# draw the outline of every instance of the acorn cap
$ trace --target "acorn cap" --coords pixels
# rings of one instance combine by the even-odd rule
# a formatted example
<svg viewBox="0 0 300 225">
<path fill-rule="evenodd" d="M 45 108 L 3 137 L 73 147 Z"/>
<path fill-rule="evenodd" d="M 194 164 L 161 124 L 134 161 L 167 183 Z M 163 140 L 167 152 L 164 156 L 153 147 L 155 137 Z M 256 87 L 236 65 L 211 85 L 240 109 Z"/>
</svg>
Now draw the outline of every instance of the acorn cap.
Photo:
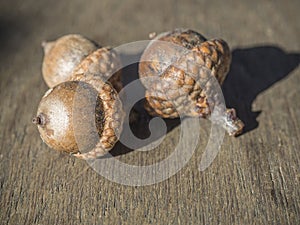
<svg viewBox="0 0 300 225">
<path fill-rule="evenodd" d="M 123 109 L 121 100 L 119 98 L 118 94 L 109 82 L 105 82 L 99 77 L 91 75 L 83 74 L 72 75 L 72 81 L 77 81 L 84 82 L 92 86 L 98 93 L 98 95 L 102 102 L 103 106 L 103 111 L 105 112 L 105 116 L 103 126 L 103 131 L 101 136 L 95 146 L 91 151 L 84 153 L 78 153 L 73 156 L 83 159 L 91 159 L 99 157 L 105 154 L 110 150 L 111 150 L 120 137 L 125 116 L 125 113 Z"/>
<path fill-rule="evenodd" d="M 83 74 L 96 76 L 101 77 L 104 81 L 108 80 L 118 93 L 123 87 L 121 80 L 121 61 L 119 56 L 112 48 L 108 46 L 109 47 L 103 47 L 96 50 L 91 53 L 79 63 L 79 65 L 74 69 L 73 73 L 74 75 L 79 74 Z"/>
<path fill-rule="evenodd" d="M 208 40 L 200 34 L 192 30 L 176 29 L 174 31 L 163 33 L 155 37 L 146 48 L 142 55 L 139 66 L 139 74 L 141 78 L 146 77 L 154 77 L 161 78 L 149 83 L 143 83 L 146 88 L 146 100 L 145 107 L 151 115 L 166 118 L 176 118 L 180 116 L 189 116 L 210 117 L 212 110 L 221 98 L 214 88 L 214 84 L 210 80 L 211 74 L 215 77 L 219 84 L 221 85 L 225 79 L 230 67 L 231 57 L 230 49 L 226 42 L 220 39 L 216 39 Z M 213 101 L 211 101 L 211 96 L 213 96 Z"/>
</svg>

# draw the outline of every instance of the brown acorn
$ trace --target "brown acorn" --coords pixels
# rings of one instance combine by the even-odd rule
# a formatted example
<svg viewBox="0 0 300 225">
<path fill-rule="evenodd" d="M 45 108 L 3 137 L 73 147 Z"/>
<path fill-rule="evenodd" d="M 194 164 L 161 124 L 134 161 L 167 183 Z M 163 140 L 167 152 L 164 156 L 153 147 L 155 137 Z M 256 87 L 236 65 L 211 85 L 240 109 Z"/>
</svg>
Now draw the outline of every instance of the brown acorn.
<svg viewBox="0 0 300 225">
<path fill-rule="evenodd" d="M 38 108 L 37 115 L 32 121 L 37 125 L 42 139 L 48 146 L 56 150 L 73 154 L 79 158 L 86 159 L 97 158 L 107 153 L 114 145 L 117 141 L 122 128 L 123 119 L 124 117 L 122 107 L 116 92 L 110 84 L 92 76 L 86 75 L 79 75 L 74 77 L 72 81 L 63 82 L 48 90 L 43 97 Z"/>
<path fill-rule="evenodd" d="M 155 37 L 149 44 L 143 53 L 139 65 L 139 74 L 141 78 L 155 77 L 159 79 L 148 84 L 144 83 L 146 90 L 146 102 L 145 107 L 150 115 L 166 118 L 176 118 L 180 116 L 196 116 L 205 118 L 209 118 L 215 106 L 220 104 L 222 98 L 216 90 L 216 84 L 210 80 L 210 75 L 214 76 L 219 84 L 221 85 L 225 79 L 230 67 L 231 55 L 229 47 L 225 41 L 221 39 L 214 39 L 208 40 L 200 34 L 192 30 L 180 29 L 176 29 L 173 31 L 163 33 Z M 223 126 L 230 135 L 237 135 L 241 133 L 244 126 L 243 122 L 237 118 L 234 109 L 226 109 L 219 118 Z"/>
<path fill-rule="evenodd" d="M 42 46 L 44 47 L 44 58 L 42 68 L 43 77 L 47 85 L 51 88 L 60 83 L 70 80 L 72 75 L 78 73 L 84 73 L 87 75 L 91 74 L 100 77 L 104 80 L 110 79 L 109 80 L 118 92 L 122 88 L 121 79 L 121 65 L 119 57 L 115 51 L 109 47 L 100 47 L 94 42 L 78 34 L 71 34 L 63 36 L 52 42 L 43 42 Z"/>
</svg>

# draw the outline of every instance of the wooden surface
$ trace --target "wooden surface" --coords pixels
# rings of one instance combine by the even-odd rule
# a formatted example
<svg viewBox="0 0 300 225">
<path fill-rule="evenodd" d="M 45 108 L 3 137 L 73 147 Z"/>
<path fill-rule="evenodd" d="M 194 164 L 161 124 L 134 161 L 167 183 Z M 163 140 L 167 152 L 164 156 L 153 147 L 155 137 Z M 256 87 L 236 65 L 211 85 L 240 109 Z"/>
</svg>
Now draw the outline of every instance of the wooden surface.
<svg viewBox="0 0 300 225">
<path fill-rule="evenodd" d="M 299 42 L 300 32 L 299 1 L 224 1 L 160 1 L 156 0 L 145 2 L 137 0 L 119 1 L 35 1 L 0 1 L 0 105 L 0 224 L 299 224 L 300 218 L 300 97 Z M 224 95 L 228 106 L 235 107 L 246 124 L 246 133 L 237 138 L 225 137 L 221 150 L 213 163 L 207 170 L 200 172 L 198 166 L 209 134 L 210 122 L 203 122 L 204 126 L 199 130 L 200 142 L 192 158 L 177 174 L 162 182 L 153 185 L 138 187 L 125 186 L 108 180 L 94 172 L 85 162 L 49 149 L 40 139 L 37 128 L 31 123 L 41 97 L 47 89 L 41 75 L 41 64 L 43 55 L 40 44 L 43 40 L 51 40 L 68 33 L 81 33 L 102 44 L 116 46 L 128 42 L 147 39 L 148 33 L 166 31 L 176 27 L 186 27 L 195 29 L 208 37 L 221 37 L 229 43 L 233 52 L 233 63 L 224 87 Z M 154 161 L 163 159 L 171 153 L 178 138 L 180 129 L 178 124 L 168 133 L 164 143 L 152 153 L 126 152 L 115 157 L 127 163 L 146 165 Z M 122 151 L 121 146 L 113 151 Z"/>
</svg>

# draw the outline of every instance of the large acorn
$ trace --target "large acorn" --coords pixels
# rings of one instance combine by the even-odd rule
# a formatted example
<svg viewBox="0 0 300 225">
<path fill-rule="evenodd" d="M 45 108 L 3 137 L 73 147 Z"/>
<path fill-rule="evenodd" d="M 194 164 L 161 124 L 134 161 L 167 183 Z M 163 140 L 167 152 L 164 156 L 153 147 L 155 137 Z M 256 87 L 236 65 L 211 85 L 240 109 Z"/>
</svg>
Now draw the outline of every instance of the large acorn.
<svg viewBox="0 0 300 225">
<path fill-rule="evenodd" d="M 208 40 L 200 34 L 192 30 L 180 29 L 176 29 L 173 31 L 163 33 L 155 37 L 149 44 L 143 53 L 139 65 L 139 74 L 141 78 L 157 78 L 150 82 L 142 81 L 146 88 L 146 100 L 145 107 L 151 115 L 166 118 L 176 118 L 180 116 L 188 116 L 210 118 L 215 107 L 221 104 L 222 97 L 215 83 L 222 84 L 229 70 L 231 61 L 231 53 L 228 45 L 223 39 L 214 39 Z M 241 133 L 244 126 L 243 122 L 237 118 L 236 113 L 234 109 L 225 109 L 219 116 L 219 120 L 230 135 L 237 135 Z M 211 79 L 212 75 L 218 81 L 214 83 Z"/>
<path fill-rule="evenodd" d="M 117 93 L 110 84 L 92 76 L 82 75 L 76 75 L 69 81 L 61 83 L 48 90 L 43 97 L 39 105 L 36 117 L 32 120 L 38 127 L 41 137 L 46 144 L 55 150 L 74 154 L 77 158 L 87 159 L 96 158 L 105 154 L 112 148 L 117 141 L 121 131 L 124 116 L 121 104 L 118 98 Z"/>
</svg>

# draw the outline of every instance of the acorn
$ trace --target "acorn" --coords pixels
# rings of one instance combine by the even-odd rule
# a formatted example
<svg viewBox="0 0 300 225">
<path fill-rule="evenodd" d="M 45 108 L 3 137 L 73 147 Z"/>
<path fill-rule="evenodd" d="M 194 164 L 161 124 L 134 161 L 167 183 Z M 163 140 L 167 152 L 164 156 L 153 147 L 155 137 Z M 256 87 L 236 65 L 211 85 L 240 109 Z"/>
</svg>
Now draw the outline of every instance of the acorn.
<svg viewBox="0 0 300 225">
<path fill-rule="evenodd" d="M 85 37 L 77 34 L 70 34 L 61 37 L 54 41 L 50 42 L 43 42 L 42 45 L 44 49 L 44 57 L 42 67 L 42 71 L 45 82 L 51 88 L 60 83 L 70 80 L 73 74 L 80 73 L 84 73 L 88 75 L 100 76 L 104 80 L 109 80 L 117 91 L 122 90 L 121 75 L 121 62 L 117 53 L 110 47 L 99 47 L 99 45 Z"/>
<path fill-rule="evenodd" d="M 43 97 L 38 107 L 37 114 L 33 121 L 38 127 L 42 140 L 50 147 L 58 151 L 74 154 L 77 157 L 83 159 L 93 159 L 101 156 L 107 153 L 114 145 L 117 141 L 121 131 L 124 115 L 121 103 L 116 92 L 110 83 L 102 81 L 99 77 L 81 74 L 73 76 L 71 81 L 67 81 L 59 84 L 48 90 Z"/>
<path fill-rule="evenodd" d="M 187 29 L 175 29 L 175 30 L 157 35 L 149 44 L 142 54 L 139 66 L 139 76 L 142 78 L 153 77 L 160 78 L 155 81 L 146 83 L 141 80 L 146 88 L 145 99 L 145 107 L 151 116 L 159 116 L 165 118 L 176 118 L 180 116 L 187 116 L 207 118 L 211 118 L 213 109 L 221 103 L 222 97 L 217 91 L 216 84 L 210 79 L 211 75 L 216 78 L 218 85 L 223 83 L 229 70 L 231 61 L 231 53 L 228 45 L 223 39 L 212 39 L 208 40 L 202 35 L 195 31 Z M 241 133 L 244 126 L 243 122 L 237 117 L 235 109 L 224 109 L 218 119 L 229 134 L 235 136 Z"/>
</svg>

